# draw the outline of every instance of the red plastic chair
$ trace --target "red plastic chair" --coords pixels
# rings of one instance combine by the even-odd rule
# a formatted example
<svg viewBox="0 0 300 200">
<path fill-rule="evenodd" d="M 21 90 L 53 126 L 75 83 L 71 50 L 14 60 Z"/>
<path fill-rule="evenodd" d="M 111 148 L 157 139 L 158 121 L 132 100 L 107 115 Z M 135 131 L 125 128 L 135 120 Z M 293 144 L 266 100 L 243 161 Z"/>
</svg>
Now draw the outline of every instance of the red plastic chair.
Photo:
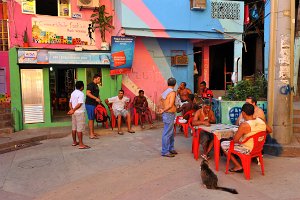
<svg viewBox="0 0 300 200">
<path fill-rule="evenodd" d="M 133 108 L 133 113 L 134 125 L 137 126 L 138 126 L 139 116 L 138 111 L 137 113 L 136 108 Z M 142 116 L 143 123 L 146 119 L 145 118 L 145 116 Z"/>
<path fill-rule="evenodd" d="M 231 154 L 235 154 L 235 155 L 239 156 L 242 162 L 244 173 L 245 178 L 248 180 L 250 179 L 250 171 L 251 159 L 254 157 L 258 157 L 261 164 L 261 167 L 262 175 L 264 175 L 264 166 L 262 152 L 263 148 L 266 138 L 266 133 L 265 130 L 247 138 L 246 139 L 246 140 L 239 144 L 242 144 L 249 140 L 249 139 L 253 139 L 253 147 L 252 151 L 248 154 L 243 154 L 234 150 L 234 141 L 231 141 L 230 143 L 230 147 L 228 151 L 227 157 L 226 170 L 225 172 L 227 175 L 229 167 L 229 163 L 231 156 Z"/>
<path fill-rule="evenodd" d="M 112 110 L 110 110 L 111 120 L 111 125 L 112 129 L 115 128 L 116 124 L 116 118 Z"/>
<path fill-rule="evenodd" d="M 174 135 L 176 135 L 176 125 L 179 125 L 183 127 L 183 130 L 185 137 L 188 137 L 188 128 L 190 125 L 193 119 L 194 110 L 191 110 L 187 112 L 187 114 L 186 112 L 184 116 L 177 116 L 175 120 L 174 127 Z M 181 123 L 179 122 L 180 118 L 184 118 L 185 116 L 189 116 L 189 120 L 185 123 Z"/>
</svg>

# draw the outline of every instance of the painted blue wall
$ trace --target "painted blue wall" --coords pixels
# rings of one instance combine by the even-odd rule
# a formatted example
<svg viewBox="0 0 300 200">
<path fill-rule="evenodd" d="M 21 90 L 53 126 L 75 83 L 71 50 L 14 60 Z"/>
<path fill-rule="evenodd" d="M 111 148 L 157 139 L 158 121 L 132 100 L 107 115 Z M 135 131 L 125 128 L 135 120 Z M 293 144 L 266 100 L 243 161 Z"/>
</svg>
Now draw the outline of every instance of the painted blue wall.
<svg viewBox="0 0 300 200">
<path fill-rule="evenodd" d="M 126 3 L 120 0 L 116 0 L 116 12 L 123 28 L 126 29 L 126 33 L 130 35 L 134 33 L 137 35 L 146 36 L 154 36 L 156 33 L 147 32 L 147 30 L 163 30 L 172 38 L 193 38 L 197 39 L 202 38 L 220 39 L 224 38 L 224 35 L 217 33 L 212 28 L 218 29 L 218 30 L 238 35 L 243 32 L 244 10 L 244 2 L 234 1 L 207 0 L 207 5 L 205 10 L 190 10 L 190 0 L 162 0 L 158 1 L 148 0 L 143 0 L 141 5 L 134 5 L 134 1 L 125 1 Z M 211 9 L 211 2 L 224 2 L 237 4 L 240 10 L 240 14 L 238 20 L 212 18 Z M 156 19 L 158 23 L 148 20 L 150 19 Z"/>
</svg>

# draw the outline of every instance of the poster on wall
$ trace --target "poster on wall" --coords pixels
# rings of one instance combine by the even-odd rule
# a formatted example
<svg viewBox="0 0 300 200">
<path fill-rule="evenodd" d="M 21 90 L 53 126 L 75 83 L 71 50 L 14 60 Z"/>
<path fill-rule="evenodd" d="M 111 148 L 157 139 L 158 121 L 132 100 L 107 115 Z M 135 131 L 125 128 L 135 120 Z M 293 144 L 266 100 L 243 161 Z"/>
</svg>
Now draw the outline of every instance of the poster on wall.
<svg viewBox="0 0 300 200">
<path fill-rule="evenodd" d="M 35 50 L 29 50 L 19 49 L 18 52 L 18 63 L 21 64 L 72 64 L 79 65 L 77 64 L 88 65 L 102 65 L 109 66 L 110 64 L 110 57 L 111 57 L 110 53 L 96 52 L 87 53 L 85 52 L 74 52 L 70 51 L 52 50 L 41 49 Z"/>
<path fill-rule="evenodd" d="M 36 13 L 35 6 L 36 8 L 35 4 L 35 0 L 22 0 L 21 4 L 22 6 L 22 13 L 27 14 L 34 14 Z"/>
<path fill-rule="evenodd" d="M 78 45 L 95 45 L 95 41 L 93 38 L 93 32 L 89 33 L 90 29 L 89 27 L 90 21 L 76 20 L 61 19 L 49 17 L 41 17 L 37 18 L 32 18 L 32 38 L 34 43 L 51 44 L 55 44 Z"/>
<path fill-rule="evenodd" d="M 134 50 L 134 44 L 135 42 L 134 37 L 130 37 L 128 36 L 124 37 L 120 36 L 113 36 L 112 39 L 111 56 L 110 75 L 114 75 L 128 73 L 131 71 L 132 64 L 133 60 Z"/>
</svg>

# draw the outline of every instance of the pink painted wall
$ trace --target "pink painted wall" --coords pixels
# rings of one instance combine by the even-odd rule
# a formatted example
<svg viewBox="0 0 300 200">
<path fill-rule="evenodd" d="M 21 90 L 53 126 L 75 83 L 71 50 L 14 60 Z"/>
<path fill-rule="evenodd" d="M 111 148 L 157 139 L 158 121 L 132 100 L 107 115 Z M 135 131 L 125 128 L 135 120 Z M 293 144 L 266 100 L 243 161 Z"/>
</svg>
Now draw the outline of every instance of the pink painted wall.
<svg viewBox="0 0 300 200">
<path fill-rule="evenodd" d="M 8 51 L 0 51 L 0 66 L 1 68 L 5 68 L 6 76 L 6 92 L 9 96 L 10 94 L 10 86 L 9 71 L 9 55 Z"/>
<path fill-rule="evenodd" d="M 29 39 L 32 38 L 32 23 L 31 18 L 40 16 L 47 17 L 46 15 L 40 15 L 24 14 L 21 12 L 21 8 L 20 1 L 8 1 L 8 8 L 13 10 L 9 10 L 9 20 L 11 21 L 10 28 L 10 47 L 18 47 L 23 45 L 22 37 L 26 26 L 28 31 L 29 45 L 31 47 L 47 48 L 60 49 L 74 49 L 76 45 L 53 44 L 40 44 L 34 43 Z M 76 13 L 82 13 L 82 19 L 76 19 L 79 20 L 89 21 L 90 17 L 93 12 L 93 9 L 82 9 L 81 12 L 77 6 L 77 0 L 71 0 L 71 13 L 75 12 Z M 113 11 L 111 6 L 111 2 L 107 0 L 101 0 L 101 4 L 106 4 L 106 12 L 111 14 Z M 95 32 L 96 47 L 99 49 L 100 48 L 101 38 L 98 29 Z M 107 42 L 110 42 L 111 33 L 107 32 L 106 37 Z M 70 17 L 64 19 L 70 19 L 75 20 Z M 53 19 L 53 16 L 49 16 L 49 18 Z M 62 19 L 62 17 L 58 17 L 56 18 Z"/>
</svg>

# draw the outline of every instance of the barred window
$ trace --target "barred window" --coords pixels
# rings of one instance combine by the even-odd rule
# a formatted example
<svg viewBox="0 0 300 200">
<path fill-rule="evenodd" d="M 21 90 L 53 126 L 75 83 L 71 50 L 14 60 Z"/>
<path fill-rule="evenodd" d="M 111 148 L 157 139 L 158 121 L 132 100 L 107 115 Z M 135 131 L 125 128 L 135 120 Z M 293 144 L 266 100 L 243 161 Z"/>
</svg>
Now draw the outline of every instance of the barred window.
<svg viewBox="0 0 300 200">
<path fill-rule="evenodd" d="M 226 2 L 222 1 L 224 2 L 211 2 L 211 14 L 212 18 L 225 19 L 239 20 L 240 18 L 240 13 L 241 9 L 240 8 L 240 3 Z"/>
<path fill-rule="evenodd" d="M 8 36 L 8 20 L 6 19 L 0 19 L 0 51 L 8 51 L 9 46 L 8 41 L 9 41 Z"/>
</svg>

